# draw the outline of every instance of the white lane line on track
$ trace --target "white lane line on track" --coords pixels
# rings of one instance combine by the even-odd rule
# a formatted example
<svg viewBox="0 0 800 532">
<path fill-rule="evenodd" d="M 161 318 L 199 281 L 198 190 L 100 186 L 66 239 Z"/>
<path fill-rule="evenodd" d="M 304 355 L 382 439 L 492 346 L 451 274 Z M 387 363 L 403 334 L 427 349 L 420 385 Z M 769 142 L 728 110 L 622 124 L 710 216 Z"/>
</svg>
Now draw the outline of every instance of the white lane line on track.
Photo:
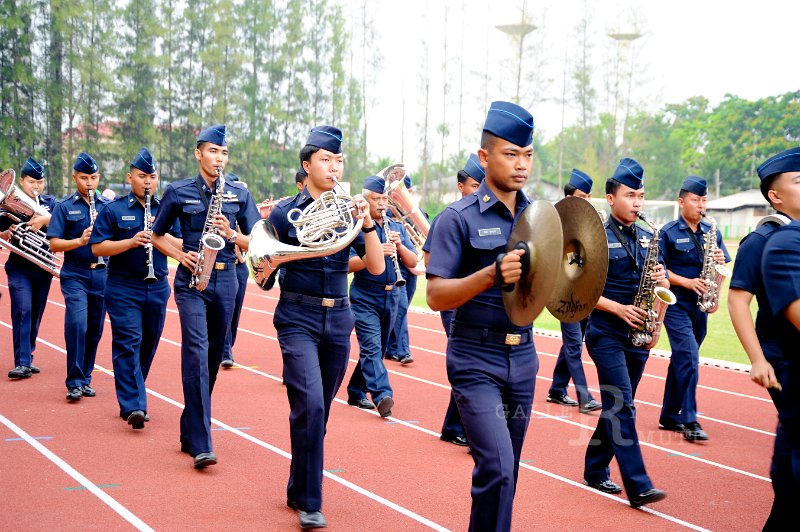
<svg viewBox="0 0 800 532">
<path fill-rule="evenodd" d="M 448 529 L 400 505 L 330 472 L 324 471 L 324 476 L 366 497 L 432 529 L 442 532 L 447 532 Z M 290 453 L 231 426 L 217 419 L 212 417 L 210 422 L 234 434 L 281 456 L 285 458 L 291 459 Z M 172 405 L 182 409 L 184 405 L 147 387 L 147 393 Z M 39 337 L 38 341 L 59 352 L 66 354 L 66 350 L 61 347 Z M 82 476 L 75 471 L 86 483 L 74 476 L 90 490 L 89 484 L 99 491 L 98 498 L 102 495 L 108 497 L 111 501 L 116 502 Z M 113 371 L 109 370 L 102 366 L 95 364 L 96 369 L 113 377 Z M 267 376 L 272 377 L 262 372 L 241 366 L 244 369 Z M 177 346 L 182 344 L 163 338 L 161 340 Z M 40 446 L 46 450 L 42 445 L 28 436 L 30 443 Z M 0 320 L 0 325 L 11 329 L 10 325 Z M 152 530 L 142 522 L 143 530 Z M 0 421 L 5 419 L 1 414 Z M 126 510 L 120 505 L 121 510 Z M 134 519 L 139 519 L 131 514 Z M 135 526 L 139 526 L 132 522 Z"/>
<path fill-rule="evenodd" d="M 153 529 L 124 506 L 71 466 L 61 458 L 32 437 L 25 431 L 0 413 L 0 422 L 21 438 L 27 443 L 85 488 L 138 530 L 143 531 L 152 531 Z M 0 322 L 5 326 L 8 326 L 5 322 Z"/>
</svg>

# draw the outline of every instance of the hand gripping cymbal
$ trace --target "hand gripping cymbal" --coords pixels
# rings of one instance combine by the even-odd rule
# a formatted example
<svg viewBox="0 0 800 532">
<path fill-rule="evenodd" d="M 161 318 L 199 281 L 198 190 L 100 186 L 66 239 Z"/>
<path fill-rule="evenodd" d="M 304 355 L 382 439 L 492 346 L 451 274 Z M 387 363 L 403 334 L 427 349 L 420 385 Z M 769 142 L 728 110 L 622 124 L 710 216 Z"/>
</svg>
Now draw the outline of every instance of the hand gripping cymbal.
<svg viewBox="0 0 800 532">
<path fill-rule="evenodd" d="M 558 277 L 558 270 L 563 242 L 560 218 L 554 206 L 546 201 L 538 200 L 527 207 L 515 224 L 508 241 L 507 250 L 522 249 L 526 252 L 521 258 L 523 269 L 522 276 L 519 282 L 512 286 L 510 291 L 503 292 L 503 301 L 505 309 L 512 322 L 521 327 L 529 326 L 547 304 Z"/>
<path fill-rule="evenodd" d="M 608 268 L 608 249 L 606 235 L 603 222 L 589 201 L 571 196 L 563 199 L 554 205 L 560 217 L 563 234 L 563 251 L 558 268 L 558 278 L 546 308 L 561 322 L 573 323 L 582 320 L 592 311 L 603 291 Z"/>
</svg>

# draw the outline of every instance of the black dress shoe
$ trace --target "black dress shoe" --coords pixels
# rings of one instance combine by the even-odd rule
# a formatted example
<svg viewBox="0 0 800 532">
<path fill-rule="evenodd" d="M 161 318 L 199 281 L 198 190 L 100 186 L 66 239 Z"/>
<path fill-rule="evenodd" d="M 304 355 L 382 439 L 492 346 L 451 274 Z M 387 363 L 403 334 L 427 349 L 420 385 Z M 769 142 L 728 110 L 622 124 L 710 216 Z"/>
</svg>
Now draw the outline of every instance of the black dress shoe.
<svg viewBox="0 0 800 532">
<path fill-rule="evenodd" d="M 401 365 L 405 366 L 406 365 L 413 363 L 414 361 L 413 357 L 410 355 L 405 355 L 401 357 L 399 361 Z"/>
<path fill-rule="evenodd" d="M 214 452 L 207 452 L 205 453 L 200 453 L 194 457 L 194 469 L 203 469 L 209 466 L 217 464 L 217 458 Z"/>
<path fill-rule="evenodd" d="M 591 482 L 585 481 L 585 484 L 592 488 L 605 493 L 612 494 L 617 494 L 622 492 L 622 487 L 613 482 L 609 479 L 599 482 Z"/>
<path fill-rule="evenodd" d="M 683 437 L 688 441 L 706 441 L 709 439 L 707 434 L 702 428 L 698 422 L 693 422 L 684 424 Z"/>
<path fill-rule="evenodd" d="M 8 375 L 9 379 L 15 380 L 27 378 L 30 378 L 32 374 L 31 368 L 24 366 L 18 366 L 13 369 L 9 371 Z"/>
<path fill-rule="evenodd" d="M 455 435 L 451 436 L 442 434 L 440 437 L 441 440 L 450 443 L 460 446 L 468 446 L 468 441 L 466 437 L 462 435 Z"/>
<path fill-rule="evenodd" d="M 150 420 L 150 419 L 149 415 L 145 413 L 144 420 L 145 422 L 149 422 Z"/>
<path fill-rule="evenodd" d="M 546 401 L 566 406 L 578 406 L 578 402 L 573 399 L 566 394 L 548 394 Z"/>
<path fill-rule="evenodd" d="M 307 512 L 302 510 L 298 510 L 299 525 L 301 529 L 306 529 L 325 528 L 327 525 L 326 521 L 323 515 L 320 511 Z"/>
<path fill-rule="evenodd" d="M 667 497 L 665 492 L 655 488 L 653 488 L 630 498 L 629 502 L 631 507 L 636 508 L 651 503 L 657 502 L 662 500 Z"/>
<path fill-rule="evenodd" d="M 144 412 L 140 410 L 137 410 L 130 413 L 127 418 L 127 423 L 132 426 L 133 429 L 144 429 L 145 416 Z"/>
<path fill-rule="evenodd" d="M 39 374 L 41 372 L 40 368 L 31 363 L 30 367 L 31 373 L 35 374 Z"/>
<path fill-rule="evenodd" d="M 83 395 L 80 387 L 74 387 L 69 389 L 66 395 L 66 399 L 71 402 L 79 401 Z"/>
<path fill-rule="evenodd" d="M 662 430 L 672 431 L 682 433 L 685 429 L 684 425 L 680 423 L 670 422 L 659 422 L 659 429 Z"/>
<path fill-rule="evenodd" d="M 221 363 L 221 366 L 226 369 L 231 369 L 234 365 L 234 363 L 233 359 L 223 359 Z"/>
<path fill-rule="evenodd" d="M 358 408 L 370 410 L 376 408 L 369 400 L 365 398 L 355 399 L 349 398 L 347 402 L 349 405 L 358 407 Z"/>
<path fill-rule="evenodd" d="M 582 413 L 587 413 L 598 410 L 602 409 L 602 404 L 597 401 L 593 399 L 579 406 L 579 411 Z"/>
<path fill-rule="evenodd" d="M 381 399 L 377 405 L 377 408 L 380 415 L 383 418 L 391 416 L 392 410 L 391 410 L 394 405 L 393 397 L 389 396 L 386 396 Z"/>
<path fill-rule="evenodd" d="M 96 395 L 96 391 L 89 385 L 85 385 L 81 388 L 81 392 L 83 396 L 88 397 L 95 397 Z"/>
<path fill-rule="evenodd" d="M 394 361 L 399 362 L 401 358 L 399 356 L 395 355 L 385 355 L 384 358 L 386 360 Z"/>
<path fill-rule="evenodd" d="M 298 510 L 298 507 L 297 502 L 287 497 L 287 502 L 286 500 L 287 507 L 293 510 Z"/>
</svg>

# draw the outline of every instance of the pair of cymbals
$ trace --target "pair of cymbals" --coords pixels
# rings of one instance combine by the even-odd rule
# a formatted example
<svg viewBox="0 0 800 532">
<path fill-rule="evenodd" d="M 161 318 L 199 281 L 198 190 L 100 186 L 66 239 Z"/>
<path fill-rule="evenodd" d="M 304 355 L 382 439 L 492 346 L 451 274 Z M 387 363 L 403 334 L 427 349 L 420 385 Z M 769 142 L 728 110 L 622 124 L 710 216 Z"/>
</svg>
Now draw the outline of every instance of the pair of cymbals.
<svg viewBox="0 0 800 532">
<path fill-rule="evenodd" d="M 587 316 L 595 306 L 604 288 L 608 265 L 607 241 L 604 226 L 597 212 L 587 200 L 570 196 L 554 204 L 540 200 L 529 205 L 517 221 L 508 241 L 507 249 L 525 249 L 523 276 L 510 291 L 503 293 L 504 307 L 512 322 L 520 326 L 530 325 L 546 306 L 552 315 L 563 322 L 577 322 Z"/>
</svg>

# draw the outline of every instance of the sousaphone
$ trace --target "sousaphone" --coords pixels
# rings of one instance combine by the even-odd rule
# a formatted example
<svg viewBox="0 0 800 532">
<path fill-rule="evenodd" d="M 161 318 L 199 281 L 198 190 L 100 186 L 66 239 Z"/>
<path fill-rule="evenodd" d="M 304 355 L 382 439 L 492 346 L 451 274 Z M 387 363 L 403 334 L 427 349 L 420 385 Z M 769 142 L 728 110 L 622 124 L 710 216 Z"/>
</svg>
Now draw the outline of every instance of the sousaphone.
<svg viewBox="0 0 800 532">
<path fill-rule="evenodd" d="M 512 322 L 521 327 L 530 326 L 546 305 L 557 282 L 563 246 L 563 241 L 560 217 L 554 206 L 547 201 L 537 200 L 527 207 L 516 222 L 508 241 L 507 250 L 522 249 L 526 252 L 521 256 L 522 266 L 522 276 L 519 281 L 513 285 L 504 286 L 503 301 L 505 309 Z"/>
<path fill-rule="evenodd" d="M 561 322 L 573 323 L 582 320 L 592 311 L 603 292 L 608 268 L 608 253 L 607 240 L 603 222 L 589 201 L 570 195 L 556 203 L 555 208 L 560 218 L 563 235 L 563 249 L 557 269 L 557 280 L 547 305 L 549 312 Z"/>
</svg>

